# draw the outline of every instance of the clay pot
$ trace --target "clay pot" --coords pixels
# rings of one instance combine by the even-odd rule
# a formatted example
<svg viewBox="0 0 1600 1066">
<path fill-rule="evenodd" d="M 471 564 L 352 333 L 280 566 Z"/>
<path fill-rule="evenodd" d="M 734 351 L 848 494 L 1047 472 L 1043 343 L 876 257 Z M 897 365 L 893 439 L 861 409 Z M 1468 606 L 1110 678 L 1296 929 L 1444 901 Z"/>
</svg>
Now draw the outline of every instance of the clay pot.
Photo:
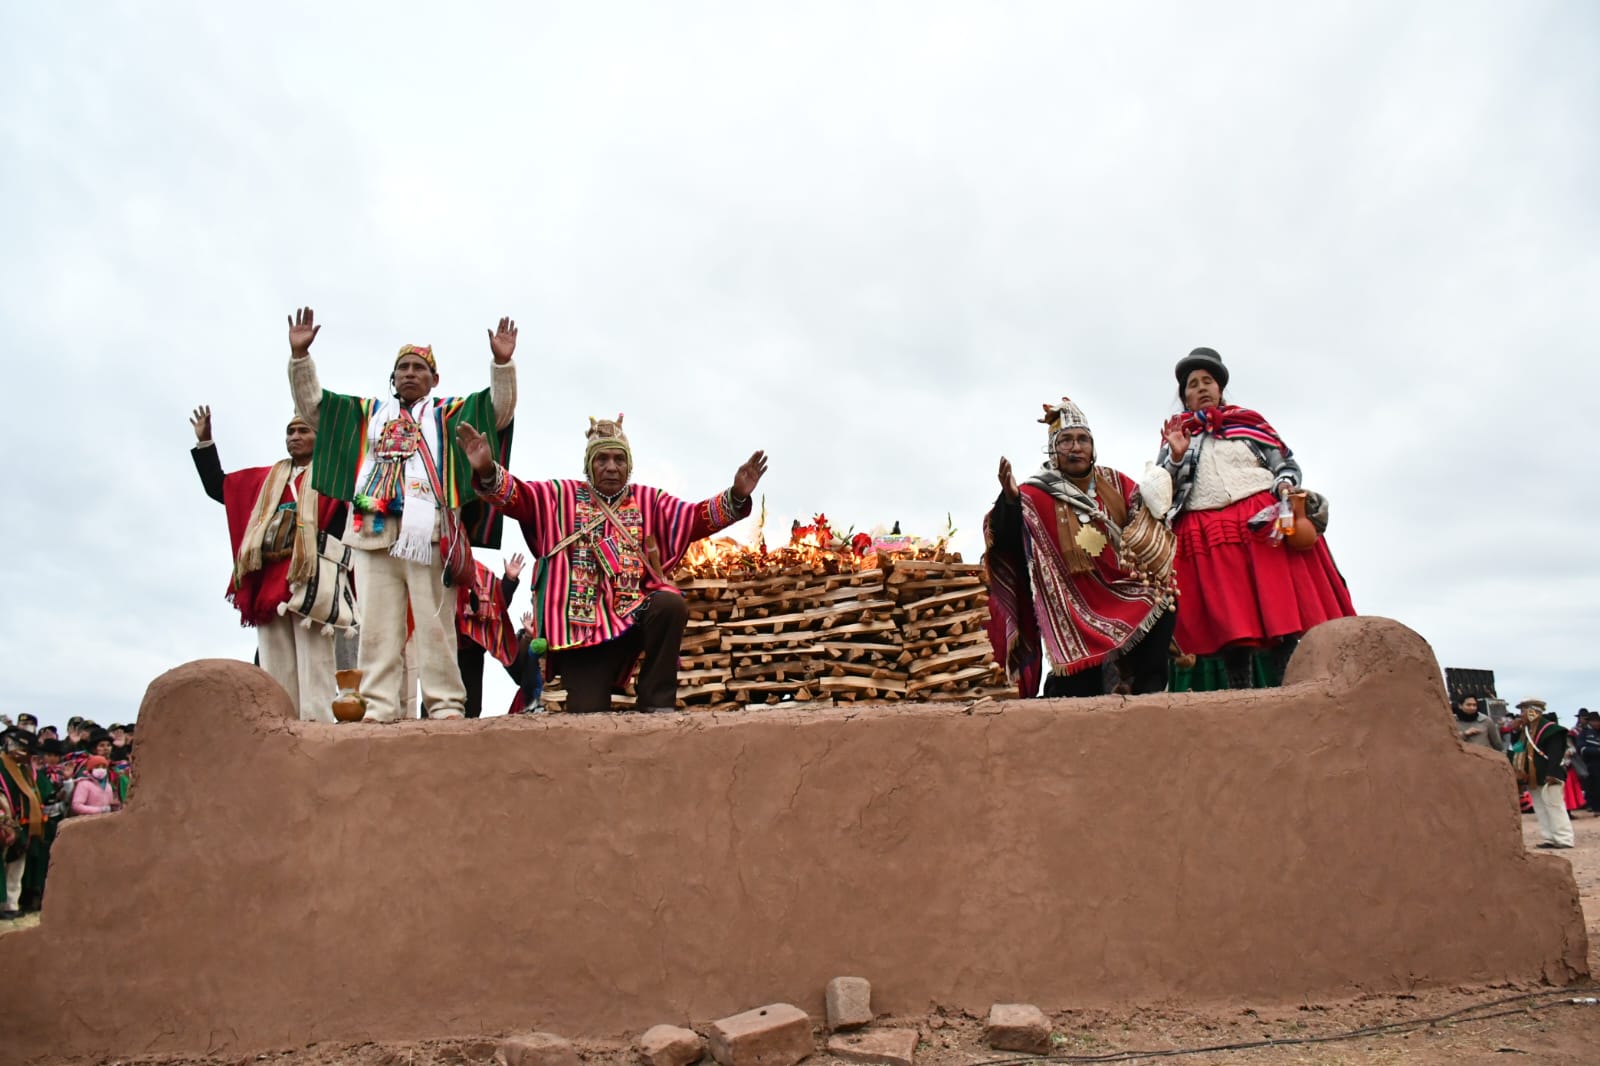
<svg viewBox="0 0 1600 1066">
<path fill-rule="evenodd" d="M 1307 494 L 1301 490 L 1290 494 L 1290 499 L 1295 525 L 1294 531 L 1285 538 L 1287 545 L 1293 549 L 1303 551 L 1311 549 L 1319 539 L 1320 535 L 1313 524 L 1306 518 L 1306 508 Z"/>
<path fill-rule="evenodd" d="M 366 701 L 359 691 L 359 686 L 363 676 L 363 671 L 354 669 L 336 671 L 335 675 L 338 693 L 330 706 L 337 721 L 342 722 L 356 722 L 363 719 L 366 709 Z"/>
</svg>

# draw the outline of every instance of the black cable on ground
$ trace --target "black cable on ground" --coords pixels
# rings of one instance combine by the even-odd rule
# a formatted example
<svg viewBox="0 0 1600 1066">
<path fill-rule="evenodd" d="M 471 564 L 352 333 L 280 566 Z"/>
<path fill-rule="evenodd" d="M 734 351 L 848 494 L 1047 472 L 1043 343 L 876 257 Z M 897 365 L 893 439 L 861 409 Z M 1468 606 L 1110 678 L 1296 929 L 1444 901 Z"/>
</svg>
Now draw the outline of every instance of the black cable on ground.
<svg viewBox="0 0 1600 1066">
<path fill-rule="evenodd" d="M 1056 1054 L 980 1060 L 968 1066 L 1021 1066 L 1040 1062 L 1083 1064 L 1124 1062 L 1145 1058 L 1178 1057 L 1199 1054 L 1338 1042 L 1406 1033 L 1448 1022 L 1458 1024 L 1502 1017 L 1562 1006 L 1585 1005 L 1585 993 L 1600 993 L 1600 985 L 1592 984 L 1510 996 L 1471 1005 L 1438 1015 L 1379 1024 L 1333 1034 L 1271 1038 L 1189 1048 L 1113 1052 L 1099 1055 Z M 1513 1003 L 1533 1001 L 1546 998 L 1552 1001 L 1486 1014 L 1479 1012 Z"/>
</svg>

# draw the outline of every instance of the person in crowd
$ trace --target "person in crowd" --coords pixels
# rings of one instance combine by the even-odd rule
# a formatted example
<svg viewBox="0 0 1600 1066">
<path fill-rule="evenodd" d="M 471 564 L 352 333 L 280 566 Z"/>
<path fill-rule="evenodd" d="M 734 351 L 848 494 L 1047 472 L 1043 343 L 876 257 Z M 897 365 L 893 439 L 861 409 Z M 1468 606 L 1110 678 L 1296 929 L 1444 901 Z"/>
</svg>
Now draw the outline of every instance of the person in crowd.
<svg viewBox="0 0 1600 1066">
<path fill-rule="evenodd" d="M 1163 691 L 1168 683 L 1169 646 L 1176 615 L 1170 583 L 1136 571 L 1124 550 L 1126 533 L 1141 519 L 1157 524 L 1165 515 L 1149 515 L 1135 481 L 1111 467 L 1099 465 L 1092 431 L 1080 407 L 1065 397 L 1058 406 L 1045 406 L 1049 434 L 1045 466 L 1019 486 L 1008 458 L 1001 458 L 998 471 L 1001 493 L 985 519 L 986 561 L 991 578 L 989 634 L 995 655 L 1024 699 L 1037 696 L 1045 659 L 1051 672 L 1044 682 L 1044 697 L 1100 695 L 1106 691 L 1101 665 L 1115 655 L 1118 671 L 1133 694 Z M 1171 572 L 1170 538 L 1164 538 L 1166 556 L 1149 567 L 1166 578 Z"/>
<path fill-rule="evenodd" d="M 79 750 L 80 746 L 86 735 L 83 725 L 85 719 L 79 716 L 73 716 L 68 719 L 67 728 L 66 742 L 69 753 Z"/>
<path fill-rule="evenodd" d="M 291 316 L 289 377 L 297 413 L 317 433 L 313 453 L 313 487 L 322 495 L 351 502 L 352 511 L 344 542 L 356 549 L 355 582 L 363 620 L 358 656 L 367 703 L 366 722 L 398 721 L 407 626 L 413 624 L 423 701 L 432 718 L 462 718 L 467 695 L 458 666 L 446 574 L 459 564 L 470 568 L 472 544 L 498 546 L 499 518 L 491 516 L 481 530 L 470 531 L 459 510 L 473 500 L 466 461 L 453 444 L 456 426 L 468 425 L 487 435 L 490 455 L 508 459 L 516 395 L 516 324 L 507 317 L 488 335 L 492 357 L 489 388 L 461 399 L 431 396 L 441 379 L 431 346 L 403 345 L 390 370 L 391 398 L 363 399 L 322 390 L 309 352 L 318 330 L 310 307 Z"/>
<path fill-rule="evenodd" d="M 36 786 L 44 816 L 42 835 L 31 838 L 21 886 L 20 907 L 25 913 L 41 909 L 49 867 L 51 849 L 61 821 L 68 815 L 66 805 L 61 800 L 61 777 L 60 768 L 63 746 L 57 739 L 39 740 L 38 749 L 34 757 Z"/>
<path fill-rule="evenodd" d="M 543 568 L 533 580 L 540 632 L 550 648 L 549 668 L 564 679 L 570 713 L 610 711 L 613 692 L 621 687 L 642 657 L 637 679 L 637 708 L 643 712 L 673 710 L 676 705 L 678 656 L 687 615 L 684 599 L 666 578 L 692 542 L 721 530 L 751 513 L 751 496 L 768 467 L 765 454 L 758 450 L 736 470 L 731 488 L 693 505 L 655 488 L 631 483 L 631 448 L 619 415 L 615 421 L 589 419 L 582 480 L 521 481 L 495 461 L 490 441 L 470 425 L 457 431 L 473 470 L 479 495 L 521 524 L 526 543 Z"/>
<path fill-rule="evenodd" d="M 38 729 L 38 725 L 36 716 L 28 712 L 20 712 L 16 718 L 16 726 L 21 729 L 30 733 L 37 735 Z"/>
<path fill-rule="evenodd" d="M 1594 815 L 1600 815 L 1600 716 L 1586 709 L 1579 709 L 1577 725 L 1572 737 L 1576 760 L 1581 761 L 1587 772 L 1585 791 L 1587 809 Z"/>
<path fill-rule="evenodd" d="M 1586 805 L 1587 773 L 1587 766 L 1577 755 L 1575 736 L 1576 722 L 1573 729 L 1567 732 L 1567 747 L 1564 757 L 1566 773 L 1563 785 L 1563 799 L 1565 808 L 1569 815 L 1574 811 L 1584 809 Z"/>
<path fill-rule="evenodd" d="M 1504 743 L 1499 729 L 1489 716 L 1480 709 L 1478 697 L 1468 695 L 1453 707 L 1459 737 L 1465 742 L 1487 747 L 1497 751 L 1504 751 Z"/>
<path fill-rule="evenodd" d="M 59 731 L 56 726 L 51 725 L 47 725 L 40 728 L 38 735 L 41 741 L 59 741 Z"/>
<path fill-rule="evenodd" d="M 1568 744 L 1568 731 L 1557 722 L 1556 715 L 1547 711 L 1545 700 L 1529 698 L 1516 704 L 1522 720 L 1514 763 L 1519 777 L 1527 783 L 1543 840 L 1539 848 L 1570 848 L 1574 846 L 1574 836 L 1564 797 L 1567 768 L 1565 762 Z"/>
<path fill-rule="evenodd" d="M 121 724 L 113 724 L 108 731 L 113 742 L 111 758 L 113 762 L 126 761 L 131 758 L 132 750 L 132 734 L 129 726 Z"/>
<path fill-rule="evenodd" d="M 1178 396 L 1185 410 L 1166 421 L 1157 462 L 1172 479 L 1172 503 L 1167 519 L 1177 538 L 1177 579 L 1181 603 L 1174 639 L 1181 652 L 1201 656 L 1223 655 L 1230 687 L 1250 687 L 1253 656 L 1258 649 L 1270 649 L 1276 684 L 1301 634 L 1323 621 L 1356 614 L 1348 590 L 1321 535 L 1306 550 L 1296 550 L 1274 535 L 1279 504 L 1301 488 L 1302 473 L 1289 447 L 1260 413 L 1225 402 L 1230 375 L 1217 351 L 1201 346 L 1177 363 Z M 1325 516 L 1325 504 L 1308 509 Z"/>
<path fill-rule="evenodd" d="M 329 636 L 300 624 L 300 619 L 285 610 L 291 599 L 290 585 L 304 585 L 316 575 L 319 532 L 335 540 L 343 534 L 347 505 L 341 500 L 318 493 L 313 484 L 312 459 L 316 435 L 314 427 L 297 413 L 285 427 L 285 457 L 268 466 L 240 469 L 225 475 L 214 440 L 210 406 L 195 407 L 190 420 L 197 442 L 190 453 L 206 494 L 225 508 L 233 567 L 225 596 L 239 612 L 241 625 L 255 629 L 258 642 L 258 665 L 283 687 L 301 720 L 332 722 L 331 702 L 335 693 L 334 643 Z"/>
<path fill-rule="evenodd" d="M 104 756 L 92 755 L 84 762 L 83 773 L 74 786 L 71 808 L 74 815 L 103 814 L 121 810 L 122 800 L 112 779 L 109 762 Z"/>
<path fill-rule="evenodd" d="M 483 693 L 483 673 L 485 654 L 491 655 L 510 673 L 518 657 L 517 635 L 509 616 L 509 606 L 515 594 L 526 560 L 521 554 L 515 554 L 506 561 L 502 576 L 497 578 L 486 566 L 474 559 L 474 581 L 457 588 L 456 613 L 459 669 L 466 691 L 465 713 L 469 719 L 481 716 Z M 519 680 L 519 674 L 512 673 L 513 680 Z"/>
<path fill-rule="evenodd" d="M 548 649 L 547 640 L 537 636 L 538 624 L 533 611 L 523 613 L 517 635 L 517 657 L 507 671 L 518 681 L 519 687 L 507 714 L 543 713 L 544 659 Z"/>
<path fill-rule="evenodd" d="M 28 854 L 33 840 L 43 836 L 45 820 L 44 808 L 38 793 L 32 759 L 38 744 L 37 738 L 28 731 L 12 726 L 0 733 L 0 855 L 4 868 L 4 894 L 0 901 L 0 920 L 12 920 L 22 915 L 21 901 Z"/>
</svg>

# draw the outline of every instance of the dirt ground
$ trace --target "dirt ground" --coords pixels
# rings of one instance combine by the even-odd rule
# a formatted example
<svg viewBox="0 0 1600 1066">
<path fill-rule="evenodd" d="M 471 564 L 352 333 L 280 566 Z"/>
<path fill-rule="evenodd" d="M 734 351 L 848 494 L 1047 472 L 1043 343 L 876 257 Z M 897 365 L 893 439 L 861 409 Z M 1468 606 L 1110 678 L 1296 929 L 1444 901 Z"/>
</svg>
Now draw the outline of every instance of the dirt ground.
<svg viewBox="0 0 1600 1066">
<path fill-rule="evenodd" d="M 1224 1007 L 1065 1011 L 1055 1014 L 1055 1061 L 1148 1063 L 1172 1057 L 1186 1063 L 1261 1066 L 1375 1066 L 1398 1063 L 1437 1066 L 1522 1062 L 1592 1066 L 1600 1061 L 1600 1004 L 1572 1003 L 1575 998 L 1600 997 L 1599 982 L 1595 988 L 1554 990 L 1506 985 L 1366 996 L 1355 1000 L 1282 1006 L 1236 1004 Z M 393 1044 L 317 1045 L 270 1054 L 213 1058 L 139 1058 L 118 1061 L 145 1066 L 346 1066 L 455 1066 L 492 1062 L 496 1040 L 482 1039 Z M 916 1027 L 921 1033 L 916 1066 L 977 1066 L 981 1063 L 1023 1062 L 1031 1058 L 994 1052 L 982 1043 L 982 1018 L 938 1012 L 920 1017 L 878 1019 L 876 1027 Z M 1600 974 L 1600 819 L 1581 812 L 1574 817 L 1577 847 L 1559 854 L 1572 863 L 1587 920 L 1591 971 Z M 577 1042 L 586 1066 L 638 1066 L 638 1054 L 627 1042 Z M 820 1051 L 825 1038 L 820 1033 L 813 1066 L 831 1066 L 842 1061 Z M 1525 843 L 1531 848 L 1540 841 L 1531 814 L 1523 822 Z M 37 916 L 0 925 L 0 934 L 37 924 Z M 1198 1051 L 1264 1041 L 1285 1041 L 1274 1046 Z M 1352 1037 L 1346 1034 L 1375 1027 L 1389 1027 L 1380 1032 Z M 1468 892 L 1472 886 L 1440 886 Z"/>
</svg>

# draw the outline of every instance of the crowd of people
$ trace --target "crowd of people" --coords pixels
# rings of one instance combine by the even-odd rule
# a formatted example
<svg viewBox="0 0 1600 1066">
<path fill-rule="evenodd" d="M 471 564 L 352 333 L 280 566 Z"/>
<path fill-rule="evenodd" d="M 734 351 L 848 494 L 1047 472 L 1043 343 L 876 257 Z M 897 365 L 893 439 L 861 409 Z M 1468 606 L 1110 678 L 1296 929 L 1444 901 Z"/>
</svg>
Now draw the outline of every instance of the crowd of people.
<svg viewBox="0 0 1600 1066">
<path fill-rule="evenodd" d="M 686 604 L 667 577 L 692 543 L 746 518 L 768 460 L 759 450 L 737 468 L 728 488 L 695 504 L 632 481 L 633 456 L 622 418 L 588 421 L 580 478 L 527 481 L 508 471 L 517 399 L 514 320 L 489 330 L 489 386 L 464 397 L 435 396 L 442 375 L 431 346 L 405 344 L 390 365 L 388 397 L 364 398 L 324 390 L 309 352 L 321 326 L 304 307 L 289 317 L 289 390 L 295 412 L 285 428 L 285 457 L 267 466 L 224 472 L 205 405 L 192 412 L 193 460 L 206 494 L 224 507 L 233 563 L 224 595 L 258 639 L 257 664 L 280 684 L 303 720 L 333 722 L 340 665 L 359 669 L 362 721 L 473 717 L 482 713 L 484 659 L 493 657 L 519 685 L 511 713 L 534 710 L 545 678 L 562 677 L 570 713 L 607 712 L 624 683 L 636 676 L 637 711 L 673 709 Z M 1225 402 L 1231 374 L 1214 348 L 1193 349 L 1175 366 L 1179 411 L 1163 421 L 1158 453 L 1139 480 L 1100 462 L 1088 417 L 1070 398 L 1044 407 L 1046 462 L 1020 484 L 1007 458 L 997 469 L 1001 490 L 984 523 L 993 652 L 1024 699 L 1278 684 L 1299 637 L 1316 624 L 1356 613 L 1326 542 L 1327 499 L 1305 489 L 1294 453 L 1260 413 Z M 5 918 L 39 905 L 55 828 L 63 818 L 119 811 L 132 783 L 132 727 L 72 720 L 65 740 L 23 715 L 5 730 L 0 770 L 0 839 L 5 845 Z M 1549 847 L 1572 847 L 1570 810 L 1600 811 L 1600 718 L 1584 710 L 1569 731 L 1537 699 L 1519 703 L 1520 717 L 1487 715 L 1471 697 L 1455 707 L 1462 738 L 1508 754 Z M 531 554 L 533 606 L 514 627 L 509 611 L 529 561 L 514 554 L 498 576 L 472 556 L 472 547 L 498 548 L 505 517 L 518 522 Z M 1188 659 L 1190 675 L 1180 686 L 1172 664 Z"/>
<path fill-rule="evenodd" d="M 107 729 L 92 721 L 75 717 L 69 720 L 65 739 L 54 726 L 39 727 L 35 716 L 23 712 L 14 723 L 0 715 L 0 841 L 4 862 L 4 893 L 0 903 L 0 921 L 9 921 L 42 906 L 52 844 L 61 822 L 68 818 L 110 814 L 122 810 L 133 784 L 134 724 L 113 724 Z"/>
<path fill-rule="evenodd" d="M 1600 714 L 1580 707 L 1571 728 L 1562 725 L 1543 699 L 1526 699 L 1517 704 L 1518 715 L 1505 714 L 1503 702 L 1467 695 L 1452 705 L 1461 740 L 1505 753 L 1523 790 L 1521 800 L 1523 812 L 1536 814 L 1542 839 L 1539 848 L 1563 849 L 1575 846 L 1570 814 L 1583 810 L 1600 817 Z"/>
</svg>

